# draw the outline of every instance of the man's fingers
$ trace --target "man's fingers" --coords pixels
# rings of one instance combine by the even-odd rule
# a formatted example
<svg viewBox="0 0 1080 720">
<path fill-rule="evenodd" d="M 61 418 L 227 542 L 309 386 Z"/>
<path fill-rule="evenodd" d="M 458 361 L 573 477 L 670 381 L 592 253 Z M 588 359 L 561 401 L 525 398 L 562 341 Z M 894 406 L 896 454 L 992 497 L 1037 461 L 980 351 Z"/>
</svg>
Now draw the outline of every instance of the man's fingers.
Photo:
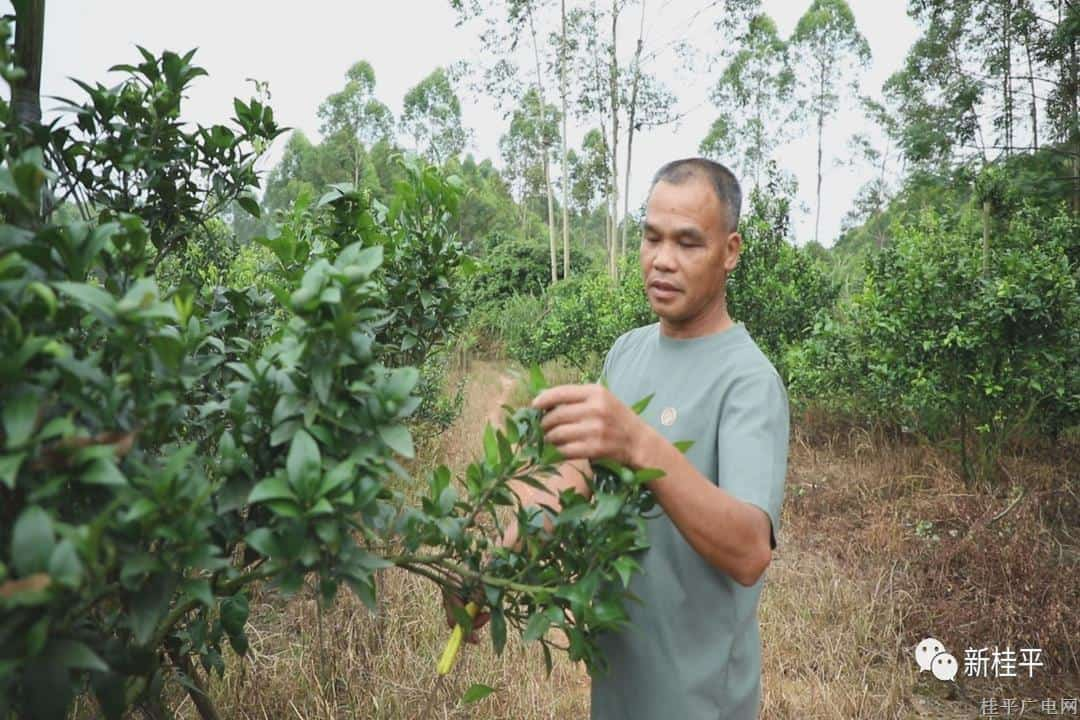
<svg viewBox="0 0 1080 720">
<path fill-rule="evenodd" d="M 564 450 L 564 446 L 583 443 L 591 439 L 595 439 L 596 433 L 595 428 L 584 422 L 571 422 L 559 425 L 545 434 L 545 440 L 556 447 L 563 455 L 565 459 L 572 459 Z"/>
<path fill-rule="evenodd" d="M 541 420 L 541 426 L 546 436 L 550 431 L 558 426 L 579 421 L 589 413 L 588 406 L 581 402 L 576 402 L 568 404 L 561 404 L 546 412 Z"/>
<path fill-rule="evenodd" d="M 561 385 L 542 391 L 532 402 L 532 407 L 546 410 L 559 405 L 580 402 L 586 399 L 592 391 L 592 386 L 586 385 Z"/>
<path fill-rule="evenodd" d="M 594 453 L 591 446 L 587 441 L 581 440 L 573 440 L 561 445 L 554 443 L 559 451 L 566 460 L 591 460 Z"/>
</svg>

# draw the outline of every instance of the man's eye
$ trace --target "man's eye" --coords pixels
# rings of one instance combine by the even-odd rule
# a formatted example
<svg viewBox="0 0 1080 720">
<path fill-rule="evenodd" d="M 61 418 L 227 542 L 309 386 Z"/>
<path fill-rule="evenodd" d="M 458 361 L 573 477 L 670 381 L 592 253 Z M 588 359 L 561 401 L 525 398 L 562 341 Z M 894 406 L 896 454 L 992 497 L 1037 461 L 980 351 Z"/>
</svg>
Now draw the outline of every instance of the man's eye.
<svg viewBox="0 0 1080 720">
<path fill-rule="evenodd" d="M 658 242 L 658 238 L 655 236 L 646 235 L 645 237 L 644 235 L 644 241 L 648 243 L 653 243 Z"/>
</svg>

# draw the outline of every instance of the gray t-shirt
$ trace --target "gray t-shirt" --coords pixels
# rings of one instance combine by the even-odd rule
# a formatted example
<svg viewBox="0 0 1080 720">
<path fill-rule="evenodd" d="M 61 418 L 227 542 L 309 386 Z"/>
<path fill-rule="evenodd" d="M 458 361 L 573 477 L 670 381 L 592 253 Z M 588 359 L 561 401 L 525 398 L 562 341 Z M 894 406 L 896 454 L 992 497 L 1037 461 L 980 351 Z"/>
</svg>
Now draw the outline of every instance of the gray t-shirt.
<svg viewBox="0 0 1080 720">
<path fill-rule="evenodd" d="M 757 609 L 763 581 L 746 588 L 701 558 L 657 504 L 647 525 L 650 546 L 637 559 L 644 572 L 633 576 L 629 588 L 643 603 L 627 602 L 630 624 L 623 632 L 604 634 L 598 639 L 610 666 L 607 674 L 592 678 L 592 720 L 749 720 L 757 717 L 760 701 L 761 653 Z M 686 456 L 704 476 L 735 497 L 763 509 L 771 520 L 775 545 L 785 481 L 789 435 L 789 411 L 786 391 L 780 376 L 740 323 L 720 333 L 691 339 L 673 339 L 660 334 L 658 323 L 621 335 L 609 352 L 603 368 L 609 389 L 627 405 L 655 392 L 642 417 L 670 441 L 693 440 Z"/>
</svg>

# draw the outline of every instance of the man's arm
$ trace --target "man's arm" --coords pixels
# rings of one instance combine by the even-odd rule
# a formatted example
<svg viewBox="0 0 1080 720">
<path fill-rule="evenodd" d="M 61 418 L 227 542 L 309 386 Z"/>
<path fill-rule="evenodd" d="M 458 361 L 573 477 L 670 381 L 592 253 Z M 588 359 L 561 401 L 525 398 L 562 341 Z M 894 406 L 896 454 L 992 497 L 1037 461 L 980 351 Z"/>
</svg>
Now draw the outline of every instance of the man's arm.
<svg viewBox="0 0 1080 720">
<path fill-rule="evenodd" d="M 633 467 L 653 467 L 665 471 L 665 476 L 652 481 L 650 485 L 659 503 L 691 547 L 711 564 L 746 587 L 755 584 L 771 561 L 771 521 L 763 510 L 737 498 L 710 482 L 678 449 L 652 428 L 645 425 L 646 431 L 630 463 Z"/>
<path fill-rule="evenodd" d="M 587 498 L 591 497 L 586 477 L 592 474 L 591 468 L 588 462 L 583 460 L 570 460 L 559 464 L 557 474 L 544 477 L 542 481 L 549 491 L 545 492 L 519 481 L 511 481 L 510 486 L 518 495 L 523 507 L 546 505 L 558 511 L 562 508 L 558 496 L 565 489 L 572 488 L 579 494 Z M 506 547 L 516 548 L 518 537 L 516 516 L 510 522 L 503 536 L 502 544 Z M 554 531 L 551 519 L 545 516 L 545 527 L 550 531 Z"/>
<path fill-rule="evenodd" d="M 771 521 L 763 510 L 739 499 L 715 485 L 702 475 L 682 453 L 604 387 L 597 385 L 568 385 L 547 390 L 534 400 L 534 406 L 548 410 L 542 422 L 547 440 L 555 445 L 566 458 L 587 460 L 607 457 L 635 468 L 647 467 L 661 469 L 666 475 L 649 483 L 659 503 L 690 545 L 712 565 L 745 586 L 754 585 L 771 561 Z"/>
</svg>

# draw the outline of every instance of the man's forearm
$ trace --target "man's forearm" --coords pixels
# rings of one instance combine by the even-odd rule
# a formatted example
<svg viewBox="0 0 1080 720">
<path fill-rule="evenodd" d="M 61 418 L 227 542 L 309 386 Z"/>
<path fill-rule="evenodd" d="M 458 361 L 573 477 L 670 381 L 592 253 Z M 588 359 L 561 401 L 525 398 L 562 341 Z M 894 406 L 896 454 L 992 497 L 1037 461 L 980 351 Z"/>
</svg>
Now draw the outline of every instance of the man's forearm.
<svg viewBox="0 0 1080 720">
<path fill-rule="evenodd" d="M 590 492 L 585 477 L 592 474 L 589 463 L 580 460 L 563 462 L 558 468 L 559 473 L 540 478 L 549 491 L 545 492 L 519 481 L 511 481 L 511 486 L 521 499 L 522 506 L 549 505 L 557 510 L 562 508 L 557 496 L 565 489 L 573 488 L 582 496 L 589 498 Z"/>
<path fill-rule="evenodd" d="M 653 467 L 664 471 L 666 475 L 649 483 L 658 502 L 689 544 L 712 565 L 728 574 L 739 583 L 747 586 L 755 583 L 772 559 L 769 544 L 769 520 L 763 511 L 736 498 L 715 485 L 699 472 L 690 461 L 659 433 L 651 431 L 639 446 L 633 464 L 639 467 Z"/>
</svg>

